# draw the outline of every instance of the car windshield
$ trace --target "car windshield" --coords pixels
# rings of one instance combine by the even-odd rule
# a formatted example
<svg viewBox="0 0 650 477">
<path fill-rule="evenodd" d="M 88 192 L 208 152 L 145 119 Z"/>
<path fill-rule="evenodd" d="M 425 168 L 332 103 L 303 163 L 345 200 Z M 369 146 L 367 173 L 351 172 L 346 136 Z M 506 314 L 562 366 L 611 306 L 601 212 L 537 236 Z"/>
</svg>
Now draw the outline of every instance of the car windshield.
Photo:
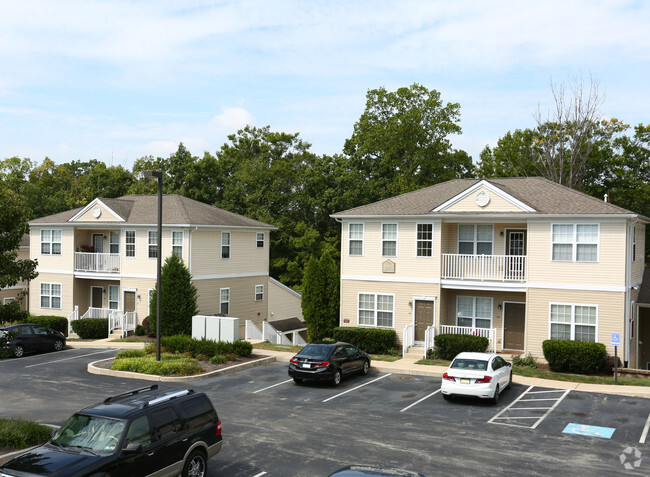
<svg viewBox="0 0 650 477">
<path fill-rule="evenodd" d="M 464 359 L 458 358 L 460 359 L 455 359 L 451 365 L 451 369 L 452 368 L 483 371 L 487 370 L 487 361 L 474 359 Z"/>
<path fill-rule="evenodd" d="M 331 346 L 327 345 L 310 344 L 303 348 L 303 349 L 299 354 L 300 356 L 312 358 L 326 358 L 331 350 Z"/>
<path fill-rule="evenodd" d="M 113 453 L 117 445 L 120 441 L 125 425 L 124 421 L 80 414 L 74 414 L 59 430 L 54 437 L 51 442 L 58 446 L 67 447 L 77 447 L 95 453 Z"/>
</svg>

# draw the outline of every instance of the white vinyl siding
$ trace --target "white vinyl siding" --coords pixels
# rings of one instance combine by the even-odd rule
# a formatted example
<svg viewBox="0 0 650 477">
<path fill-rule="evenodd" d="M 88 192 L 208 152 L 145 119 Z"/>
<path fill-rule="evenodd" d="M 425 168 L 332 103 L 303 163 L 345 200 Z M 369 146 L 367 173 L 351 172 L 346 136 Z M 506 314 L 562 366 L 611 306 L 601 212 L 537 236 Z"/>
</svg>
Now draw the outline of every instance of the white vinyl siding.
<svg viewBox="0 0 650 477">
<path fill-rule="evenodd" d="M 597 307 L 593 305 L 559 304 L 550 304 L 550 339 L 586 341 L 595 343 L 597 332 Z"/>
<path fill-rule="evenodd" d="M 40 290 L 40 300 L 41 308 L 61 309 L 61 305 L 62 287 L 60 283 L 47 283 L 43 282 L 45 283 L 41 283 Z"/>
<path fill-rule="evenodd" d="M 382 256 L 387 257 L 397 257 L 398 224 L 390 223 L 392 224 L 382 224 Z"/>
<path fill-rule="evenodd" d="M 62 229 L 41 229 L 41 254 L 46 255 L 62 255 Z"/>
<path fill-rule="evenodd" d="M 458 229 L 458 253 L 470 255 L 493 255 L 493 225 L 489 224 L 485 225 L 465 224 L 459 224 Z"/>
<path fill-rule="evenodd" d="M 349 245 L 349 252 L 348 252 L 350 256 L 363 256 L 364 240 L 364 224 L 352 224 L 352 222 L 349 226 L 349 235 L 348 239 Z"/>
<path fill-rule="evenodd" d="M 552 224 L 552 232 L 551 236 L 552 244 L 552 260 L 557 261 L 580 262 L 597 262 L 599 250 L 599 224 Z"/>
<path fill-rule="evenodd" d="M 458 296 L 456 310 L 457 322 L 457 326 L 477 328 L 492 328 L 492 323 L 493 298 L 489 297 L 480 297 Z"/>
<path fill-rule="evenodd" d="M 358 324 L 361 326 L 369 326 L 385 328 L 394 328 L 394 295 L 382 294 L 360 293 L 358 297 Z"/>
</svg>

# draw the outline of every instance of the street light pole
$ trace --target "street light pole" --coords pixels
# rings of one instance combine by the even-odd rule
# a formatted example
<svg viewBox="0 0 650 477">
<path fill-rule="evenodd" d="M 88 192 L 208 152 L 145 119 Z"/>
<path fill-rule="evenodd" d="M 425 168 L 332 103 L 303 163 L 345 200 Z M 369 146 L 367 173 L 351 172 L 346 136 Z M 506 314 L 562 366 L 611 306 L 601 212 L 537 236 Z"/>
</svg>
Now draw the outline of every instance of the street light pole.
<svg viewBox="0 0 650 477">
<path fill-rule="evenodd" d="M 163 175 L 162 171 L 143 171 L 143 175 L 146 177 L 156 177 L 158 182 L 158 211 L 157 234 L 157 264 L 156 307 L 156 360 L 161 361 L 161 332 L 160 328 L 161 304 L 161 268 L 162 246 L 162 183 Z"/>
</svg>

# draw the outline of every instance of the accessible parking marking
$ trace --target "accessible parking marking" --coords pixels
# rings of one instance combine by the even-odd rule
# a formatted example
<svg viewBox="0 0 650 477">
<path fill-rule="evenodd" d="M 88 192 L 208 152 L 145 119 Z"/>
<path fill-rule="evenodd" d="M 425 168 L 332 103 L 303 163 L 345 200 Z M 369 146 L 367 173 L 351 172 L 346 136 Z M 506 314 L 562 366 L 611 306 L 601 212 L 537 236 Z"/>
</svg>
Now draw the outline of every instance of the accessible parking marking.
<svg viewBox="0 0 650 477">
<path fill-rule="evenodd" d="M 358 389 L 365 386 L 373 383 L 377 381 L 385 378 L 391 375 L 393 373 L 388 373 L 373 380 L 365 383 L 333 396 L 329 398 L 322 401 L 323 402 L 327 402 L 341 396 Z"/>
<path fill-rule="evenodd" d="M 521 427 L 535 429 L 559 404 L 565 397 L 569 394 L 570 390 L 554 390 L 531 391 L 535 386 L 530 386 L 527 390 L 522 393 L 518 398 L 488 421 L 488 423 L 517 427 Z M 547 404 L 548 400 L 555 403 L 550 406 L 540 405 L 541 406 L 534 405 L 538 403 Z M 518 403 L 529 403 L 524 407 L 514 407 Z M 534 424 L 528 425 L 529 420 L 535 420 Z M 515 422 L 521 420 L 527 424 Z M 524 411 L 523 415 L 518 414 L 520 411 Z M 549 397 L 536 397 L 538 396 L 551 396 Z M 545 410 L 543 415 L 538 415 Z M 558 392 L 562 395 L 557 396 Z"/>
<path fill-rule="evenodd" d="M 615 428 L 611 428 L 587 425 L 571 423 L 569 423 L 562 432 L 569 434 L 603 438 L 610 439 L 615 431 Z"/>
</svg>

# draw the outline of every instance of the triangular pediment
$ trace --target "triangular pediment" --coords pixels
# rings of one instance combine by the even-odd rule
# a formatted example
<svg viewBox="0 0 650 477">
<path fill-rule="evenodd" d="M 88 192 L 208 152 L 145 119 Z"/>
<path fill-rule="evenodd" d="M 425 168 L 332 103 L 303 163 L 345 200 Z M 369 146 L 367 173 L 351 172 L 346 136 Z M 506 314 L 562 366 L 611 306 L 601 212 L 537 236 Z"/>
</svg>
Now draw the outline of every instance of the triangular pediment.
<svg viewBox="0 0 650 477">
<path fill-rule="evenodd" d="M 86 222 L 84 223 L 92 222 L 122 222 L 126 220 L 118 214 L 100 200 L 101 199 L 96 198 L 83 208 L 68 221 L 71 222 Z"/>
<path fill-rule="evenodd" d="M 476 213 L 480 212 L 501 213 L 526 212 L 535 212 L 535 210 L 515 197 L 485 180 L 482 180 L 438 206 L 431 212 L 451 212 L 455 213 L 466 212 L 472 212 Z"/>
</svg>

